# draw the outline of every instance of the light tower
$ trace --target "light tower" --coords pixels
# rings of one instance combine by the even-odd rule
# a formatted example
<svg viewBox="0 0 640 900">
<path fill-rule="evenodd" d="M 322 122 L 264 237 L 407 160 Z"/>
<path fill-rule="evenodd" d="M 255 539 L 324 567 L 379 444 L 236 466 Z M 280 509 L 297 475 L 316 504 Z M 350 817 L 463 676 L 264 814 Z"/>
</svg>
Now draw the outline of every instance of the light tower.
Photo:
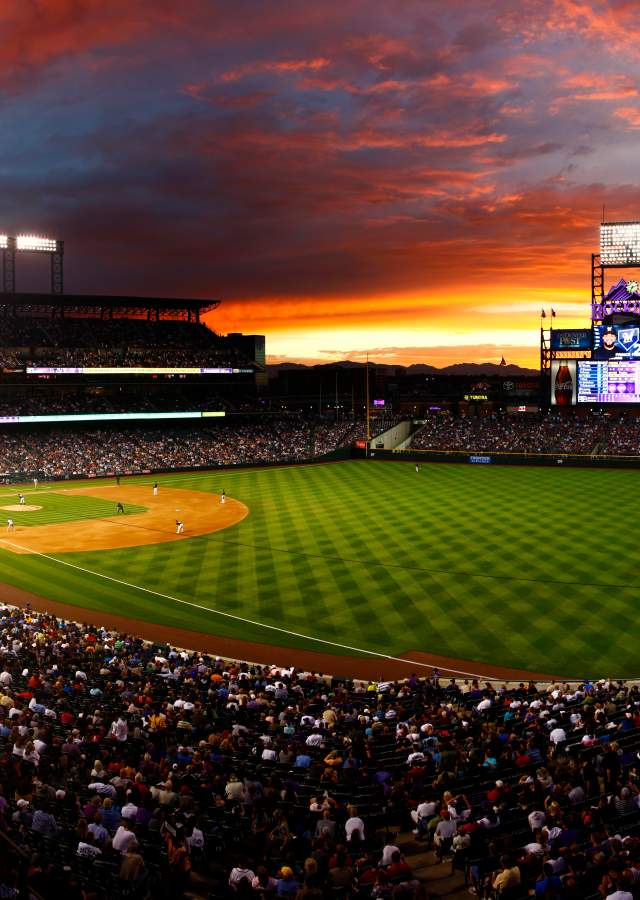
<svg viewBox="0 0 640 900">
<path fill-rule="evenodd" d="M 49 254 L 51 263 L 51 293 L 57 295 L 64 294 L 63 264 L 64 252 L 64 241 L 49 238 L 31 234 L 22 234 L 15 236 L 0 234 L 0 250 L 2 254 L 2 293 L 14 294 L 16 290 L 16 254 L 26 253 Z"/>
</svg>

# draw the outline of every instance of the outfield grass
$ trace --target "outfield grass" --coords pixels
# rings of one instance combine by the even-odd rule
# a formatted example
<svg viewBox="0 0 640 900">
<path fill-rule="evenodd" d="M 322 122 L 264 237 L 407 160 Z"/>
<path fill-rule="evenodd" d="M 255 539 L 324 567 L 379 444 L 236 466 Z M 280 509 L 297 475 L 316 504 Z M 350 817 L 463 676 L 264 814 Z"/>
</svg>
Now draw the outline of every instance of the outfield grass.
<svg viewBox="0 0 640 900">
<path fill-rule="evenodd" d="M 25 506 L 36 505 L 42 508 L 36 510 L 20 509 L 8 511 L 1 507 L 18 504 L 18 494 L 14 491 L 8 492 L 3 489 L 0 493 L 0 524 L 9 517 L 13 519 L 16 526 L 31 526 L 63 523 L 80 520 L 111 517 L 117 513 L 115 503 L 97 497 L 69 494 L 49 490 L 25 491 Z M 126 515 L 145 512 L 145 507 L 126 503 L 124 507 Z"/>
<path fill-rule="evenodd" d="M 234 527 L 211 535 L 147 547 L 59 556 L 74 565 L 206 607 L 324 639 L 393 655 L 416 649 L 462 658 L 576 676 L 639 673 L 634 622 L 639 595 L 636 536 L 623 511 L 634 496 L 638 473 L 626 470 L 553 469 L 430 464 L 416 473 L 413 464 L 363 461 L 335 465 L 165 476 L 162 485 L 212 492 L 221 490 L 249 505 L 251 515 Z M 307 640 L 229 619 L 43 559 L 0 552 L 0 579 L 55 599 L 196 630 L 290 646 L 323 649 Z"/>
</svg>

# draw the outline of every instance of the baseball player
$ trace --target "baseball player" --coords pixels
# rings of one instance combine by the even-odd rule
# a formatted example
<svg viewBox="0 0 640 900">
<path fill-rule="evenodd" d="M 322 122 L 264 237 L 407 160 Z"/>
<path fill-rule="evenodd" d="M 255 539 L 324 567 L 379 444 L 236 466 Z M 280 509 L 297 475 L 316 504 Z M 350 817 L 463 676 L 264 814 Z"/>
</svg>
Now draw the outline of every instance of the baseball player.
<svg viewBox="0 0 640 900">
<path fill-rule="evenodd" d="M 184 531 L 184 523 L 180 520 L 176 519 L 176 534 L 182 534 Z"/>
<path fill-rule="evenodd" d="M 19 504 L 21 505 L 25 505 L 25 498 L 24 494 L 20 493 L 19 494 Z"/>
<path fill-rule="evenodd" d="M 14 523 L 12 518 L 8 518 L 7 521 L 7 531 L 13 531 L 14 527 Z"/>
<path fill-rule="evenodd" d="M 123 514 L 125 513 L 124 506 L 122 502 L 118 502 L 116 506 L 116 513 L 119 514 Z"/>
<path fill-rule="evenodd" d="M 158 496 L 158 483 L 157 481 L 153 483 L 153 496 Z"/>
<path fill-rule="evenodd" d="M 34 476 L 33 481 L 34 489 L 37 490 L 38 486 L 38 478 Z"/>
<path fill-rule="evenodd" d="M 221 504 L 224 504 L 226 500 L 226 497 L 224 487 L 221 492 L 220 501 Z"/>
</svg>

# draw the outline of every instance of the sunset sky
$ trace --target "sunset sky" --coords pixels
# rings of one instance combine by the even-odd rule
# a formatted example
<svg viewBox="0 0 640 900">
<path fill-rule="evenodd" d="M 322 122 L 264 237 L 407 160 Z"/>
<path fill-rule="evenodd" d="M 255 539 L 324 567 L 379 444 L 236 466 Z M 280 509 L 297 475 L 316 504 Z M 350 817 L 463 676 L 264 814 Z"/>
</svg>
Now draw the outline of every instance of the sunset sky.
<svg viewBox="0 0 640 900">
<path fill-rule="evenodd" d="M 327 361 L 349 357 L 401 363 L 499 360 L 527 364 L 537 362 L 540 307 L 557 310 L 557 326 L 583 326 L 588 320 L 591 251 L 596 250 L 603 203 L 609 220 L 640 219 L 640 4 L 635 0 L 415 0 L 322 0 L 318 2 L 279 0 L 4 0 L 0 5 L 0 233 L 38 232 L 66 240 L 66 291 L 222 298 L 223 304 L 210 322 L 219 331 L 265 332 L 270 360 Z M 48 289 L 47 273 L 30 268 L 17 287 Z"/>
</svg>

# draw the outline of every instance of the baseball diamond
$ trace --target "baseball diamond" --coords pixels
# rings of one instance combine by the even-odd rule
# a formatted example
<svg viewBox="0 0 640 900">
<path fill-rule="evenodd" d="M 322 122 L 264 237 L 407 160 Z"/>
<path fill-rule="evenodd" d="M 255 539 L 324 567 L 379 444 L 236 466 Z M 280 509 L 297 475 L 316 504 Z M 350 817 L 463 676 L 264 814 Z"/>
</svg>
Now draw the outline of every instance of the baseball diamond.
<svg viewBox="0 0 640 900">
<path fill-rule="evenodd" d="M 627 676 L 636 673 L 634 622 L 638 591 L 632 530 L 617 530 L 615 553 L 604 537 L 616 513 L 608 504 L 595 505 L 592 498 L 629 494 L 637 473 L 617 470 L 569 470 L 424 464 L 417 476 L 411 463 L 351 461 L 341 464 L 159 476 L 159 496 L 154 498 L 149 478 L 125 478 L 119 488 L 112 482 L 68 483 L 62 497 L 107 503 L 111 515 L 62 524 L 19 527 L 0 542 L 0 580 L 58 602 L 227 638 L 323 652 L 331 672 L 331 652 L 361 657 L 369 653 L 402 658 L 433 652 L 448 658 L 577 677 L 605 671 Z M 112 514 L 115 497 L 147 510 L 119 518 Z M 46 515 L 50 498 L 60 497 L 57 487 L 38 494 Z M 175 535 L 176 506 L 185 525 L 185 535 Z M 229 497 L 224 505 L 218 501 L 223 485 Z"/>
</svg>

